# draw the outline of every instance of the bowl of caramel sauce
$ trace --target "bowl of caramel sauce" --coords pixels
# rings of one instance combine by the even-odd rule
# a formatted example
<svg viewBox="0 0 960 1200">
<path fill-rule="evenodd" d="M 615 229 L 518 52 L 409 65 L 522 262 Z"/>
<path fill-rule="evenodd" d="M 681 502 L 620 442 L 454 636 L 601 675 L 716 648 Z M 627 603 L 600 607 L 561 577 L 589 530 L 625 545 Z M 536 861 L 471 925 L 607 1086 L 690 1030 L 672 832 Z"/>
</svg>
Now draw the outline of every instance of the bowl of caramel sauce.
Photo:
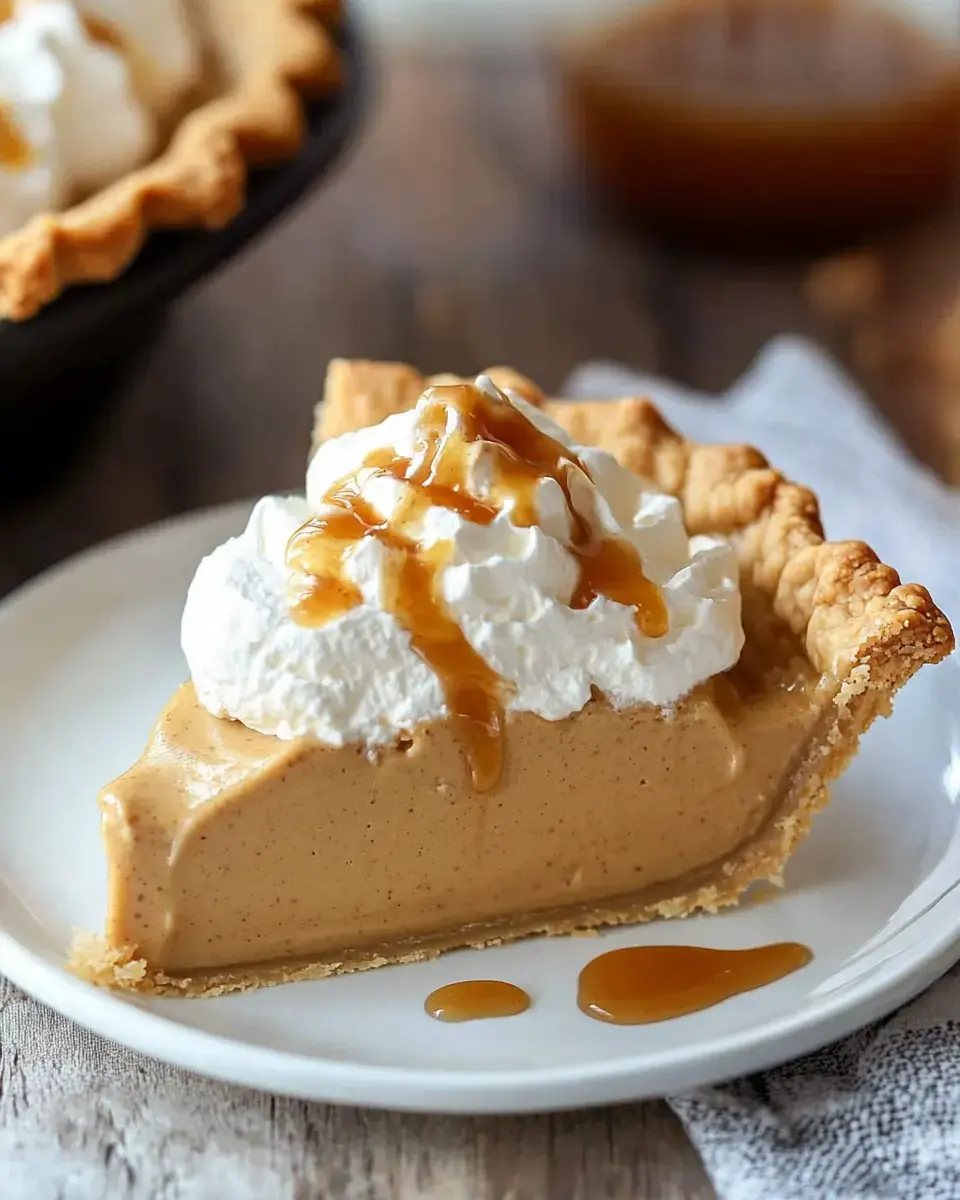
<svg viewBox="0 0 960 1200">
<path fill-rule="evenodd" d="M 912 19 L 909 3 L 899 8 L 883 0 L 649 0 L 564 42 L 558 56 L 565 114 L 585 174 L 626 212 L 667 234 L 685 239 L 746 243 L 800 238 L 817 243 L 843 241 L 900 222 L 947 201 L 955 194 L 960 148 L 960 4 L 956 15 L 957 39 Z"/>
</svg>

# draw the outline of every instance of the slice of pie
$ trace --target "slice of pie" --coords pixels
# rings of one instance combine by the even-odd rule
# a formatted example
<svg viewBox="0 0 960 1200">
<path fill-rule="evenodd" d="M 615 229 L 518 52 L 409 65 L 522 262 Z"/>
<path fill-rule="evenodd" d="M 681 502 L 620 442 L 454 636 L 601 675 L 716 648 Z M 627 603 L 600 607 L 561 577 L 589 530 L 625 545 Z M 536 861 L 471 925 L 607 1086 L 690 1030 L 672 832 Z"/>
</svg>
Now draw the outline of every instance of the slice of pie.
<svg viewBox="0 0 960 1200">
<path fill-rule="evenodd" d="M 130 264 L 151 230 L 166 228 L 219 228 L 243 208 L 248 170 L 295 156 L 304 137 L 303 99 L 328 94 L 341 82 L 341 63 L 331 29 L 340 5 L 335 0 L 51 0 L 0 0 L 0 319 L 22 321 L 33 316 L 72 284 L 112 280 Z"/>
<path fill-rule="evenodd" d="M 420 959 L 448 949 L 721 909 L 758 879 L 776 882 L 862 735 L 919 667 L 942 659 L 954 646 L 950 625 L 922 586 L 905 584 L 861 542 L 825 543 L 813 493 L 784 479 L 753 448 L 693 445 L 669 429 L 649 401 L 552 402 L 513 370 L 492 369 L 474 385 L 448 376 L 427 380 L 405 365 L 334 361 L 318 415 L 307 497 L 258 508 L 247 532 L 201 564 L 185 611 L 184 642 L 194 678 L 169 703 L 141 760 L 100 795 L 110 888 L 105 937 L 78 939 L 73 969 L 103 985 L 182 994 L 209 994 Z"/>
</svg>

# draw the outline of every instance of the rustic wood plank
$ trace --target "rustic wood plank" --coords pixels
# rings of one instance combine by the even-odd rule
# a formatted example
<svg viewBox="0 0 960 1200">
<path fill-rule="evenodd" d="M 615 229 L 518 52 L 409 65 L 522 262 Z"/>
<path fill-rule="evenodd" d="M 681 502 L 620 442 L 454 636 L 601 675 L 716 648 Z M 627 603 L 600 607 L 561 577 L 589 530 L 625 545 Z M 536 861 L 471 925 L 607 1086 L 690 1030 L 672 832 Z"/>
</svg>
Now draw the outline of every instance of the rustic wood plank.
<svg viewBox="0 0 960 1200">
<path fill-rule="evenodd" d="M 665 1200 L 706 1200 L 714 1195 L 675 1118 L 663 1104 L 527 1118 L 441 1118 L 332 1107 L 272 1096 L 215 1082 L 150 1060 L 83 1031 L 0 978 L 0 1194 L 6 1200 L 323 1200 L 461 1200 L 630 1200 L 647 1196 Z"/>
</svg>

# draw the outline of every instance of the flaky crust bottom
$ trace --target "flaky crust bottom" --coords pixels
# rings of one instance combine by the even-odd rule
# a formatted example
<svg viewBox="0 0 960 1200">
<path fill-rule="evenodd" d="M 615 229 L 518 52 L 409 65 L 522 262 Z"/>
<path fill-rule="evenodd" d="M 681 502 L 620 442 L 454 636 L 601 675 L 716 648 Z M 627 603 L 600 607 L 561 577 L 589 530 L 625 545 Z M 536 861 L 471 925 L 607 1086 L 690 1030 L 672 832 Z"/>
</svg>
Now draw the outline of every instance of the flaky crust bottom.
<svg viewBox="0 0 960 1200">
<path fill-rule="evenodd" d="M 223 226 L 244 206 L 248 168 L 294 156 L 302 144 L 304 129 L 303 97 L 322 95 L 340 83 L 340 59 L 326 24 L 337 16 L 336 0 L 192 0 L 194 14 L 224 78 L 220 94 L 195 108 L 182 119 L 164 152 L 146 165 L 63 212 L 39 215 L 20 229 L 0 239 L 0 317 L 18 322 L 30 318 L 72 284 L 113 280 L 130 264 L 152 229 L 198 227 L 213 229 Z"/>
</svg>

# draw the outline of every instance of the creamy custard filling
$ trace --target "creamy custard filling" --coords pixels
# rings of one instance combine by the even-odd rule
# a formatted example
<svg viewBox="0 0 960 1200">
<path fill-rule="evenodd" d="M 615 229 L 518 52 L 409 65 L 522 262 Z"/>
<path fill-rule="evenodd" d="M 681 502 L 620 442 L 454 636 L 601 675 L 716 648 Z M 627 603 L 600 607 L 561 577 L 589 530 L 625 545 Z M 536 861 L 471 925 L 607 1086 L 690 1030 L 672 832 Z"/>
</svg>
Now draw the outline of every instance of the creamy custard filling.
<svg viewBox="0 0 960 1200">
<path fill-rule="evenodd" d="M 496 791 L 481 796 L 464 780 L 457 731 L 445 720 L 423 727 L 370 763 L 362 747 L 328 748 L 309 738 L 281 741 L 209 715 L 188 684 L 172 699 L 141 761 L 102 793 L 101 801 L 112 893 L 107 932 L 110 945 L 128 945 L 171 977 L 231 976 L 272 978 L 273 964 L 356 961 L 426 945 L 437 948 L 601 919 L 638 919 L 724 874 L 726 861 L 763 841 L 796 801 L 791 789 L 811 738 L 834 708 L 833 694 L 807 663 L 796 640 L 750 590 L 745 605 L 749 647 L 735 668 L 697 688 L 668 714 L 647 705 L 618 713 L 596 700 L 574 718 L 556 724 L 526 713 L 506 717 L 511 754 Z"/>
<path fill-rule="evenodd" d="M 146 959 L 171 974 L 330 953 L 449 933 L 453 938 L 467 927 L 530 930 L 531 915 L 595 906 L 610 896 L 659 903 L 765 831 L 784 803 L 785 766 L 801 753 L 827 702 L 808 671 L 797 670 L 789 687 L 772 687 L 759 698 L 749 681 L 727 680 L 699 688 L 668 717 L 646 706 L 618 714 L 598 702 L 559 726 L 525 713 L 508 719 L 511 754 L 497 791 L 481 797 L 462 779 L 458 741 L 448 722 L 427 727 L 371 765 L 362 753 L 324 748 L 311 739 L 283 743 L 208 715 L 187 686 L 174 698 L 144 759 L 103 794 L 103 811 L 114 898 L 107 935 L 112 945 L 135 944 Z"/>
</svg>

